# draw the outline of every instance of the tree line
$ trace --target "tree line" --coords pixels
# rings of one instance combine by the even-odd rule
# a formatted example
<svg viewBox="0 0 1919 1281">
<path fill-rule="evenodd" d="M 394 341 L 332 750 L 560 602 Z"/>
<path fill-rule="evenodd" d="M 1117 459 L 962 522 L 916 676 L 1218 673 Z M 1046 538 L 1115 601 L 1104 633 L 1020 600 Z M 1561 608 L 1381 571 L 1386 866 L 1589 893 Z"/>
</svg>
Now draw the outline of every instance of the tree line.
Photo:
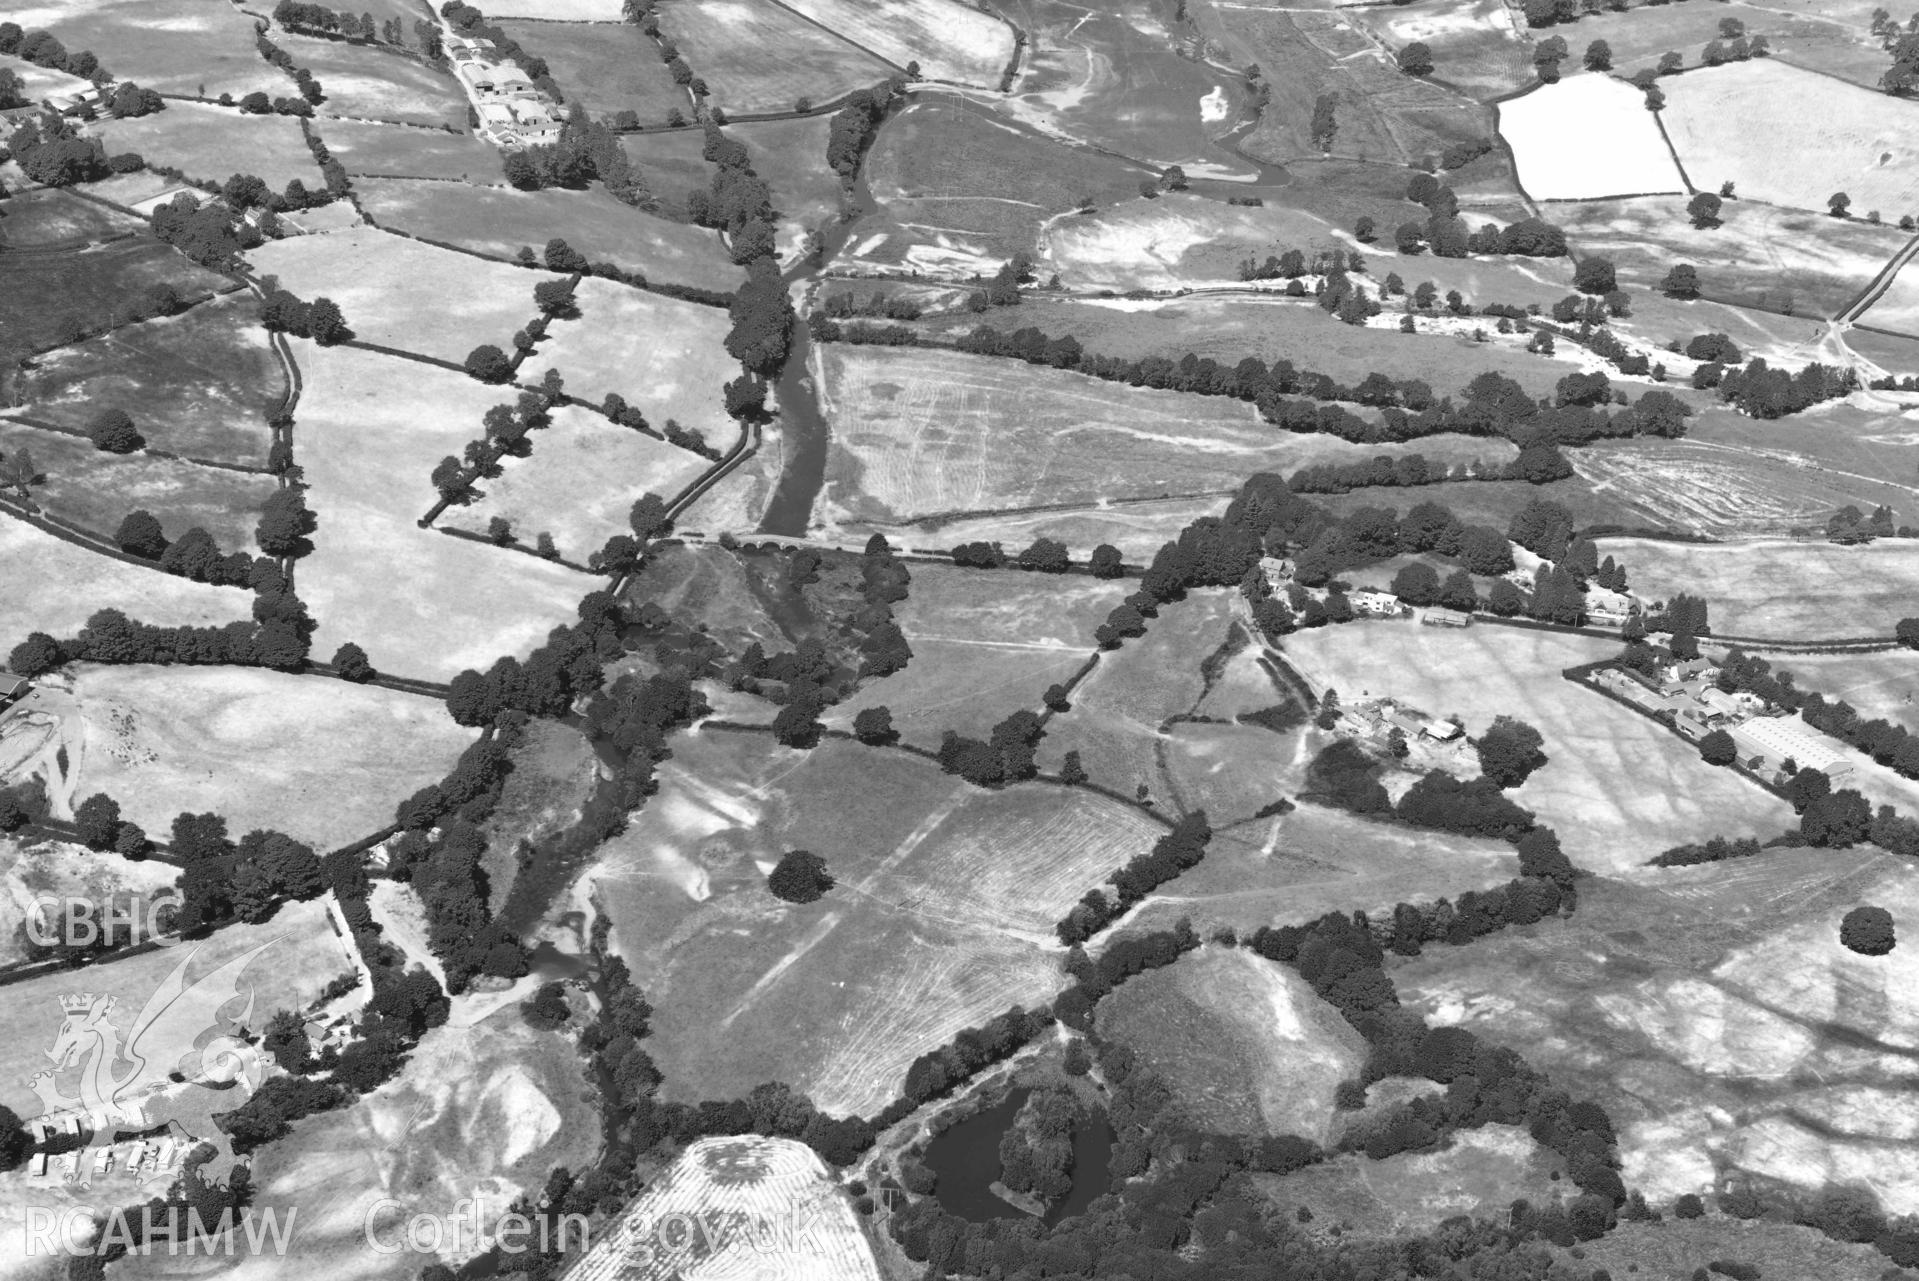
<svg viewBox="0 0 1919 1281">
<path fill-rule="evenodd" d="M 38 66 L 102 84 L 114 79 L 90 50 L 68 51 L 59 39 L 43 28 L 24 29 L 15 21 L 0 22 L 0 54 L 14 56 Z"/>
</svg>

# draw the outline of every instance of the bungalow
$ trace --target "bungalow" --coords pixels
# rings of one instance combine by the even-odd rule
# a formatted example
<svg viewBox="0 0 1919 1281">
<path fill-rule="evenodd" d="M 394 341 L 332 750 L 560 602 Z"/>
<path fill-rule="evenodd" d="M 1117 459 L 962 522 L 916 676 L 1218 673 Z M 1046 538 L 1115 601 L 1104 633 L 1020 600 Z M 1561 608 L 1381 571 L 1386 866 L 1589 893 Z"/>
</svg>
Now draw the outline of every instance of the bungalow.
<svg viewBox="0 0 1919 1281">
<path fill-rule="evenodd" d="M 1349 601 L 1357 614 L 1369 616 L 1390 617 L 1396 616 L 1403 612 L 1403 607 L 1398 598 L 1390 593 L 1368 588 L 1360 588 L 1349 593 Z"/>
</svg>

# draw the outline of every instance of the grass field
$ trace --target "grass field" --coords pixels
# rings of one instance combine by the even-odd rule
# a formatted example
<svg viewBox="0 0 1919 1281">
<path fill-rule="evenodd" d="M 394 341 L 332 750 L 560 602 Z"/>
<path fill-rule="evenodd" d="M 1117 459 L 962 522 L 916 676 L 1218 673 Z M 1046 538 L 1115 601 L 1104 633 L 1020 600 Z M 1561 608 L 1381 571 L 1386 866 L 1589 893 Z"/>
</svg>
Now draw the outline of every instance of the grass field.
<svg viewBox="0 0 1919 1281">
<path fill-rule="evenodd" d="M 1891 634 L 1893 623 L 1910 613 L 1919 577 L 1919 562 L 1906 541 L 1890 540 L 1851 548 L 1823 542 L 1760 541 L 1734 546 L 1694 546 L 1630 539 L 1605 539 L 1603 550 L 1627 565 L 1635 593 L 1656 601 L 1684 591 L 1704 596 L 1711 606 L 1711 625 L 1720 634 L 1789 639 L 1823 639 Z"/>
<path fill-rule="evenodd" d="M 1415 41 L 1424 43 L 1433 51 L 1433 79 L 1451 85 L 1483 100 L 1507 94 L 1531 82 L 1535 76 L 1527 54 L 1526 39 L 1516 27 L 1516 16 L 1503 5 L 1487 0 L 1425 0 L 1388 9 L 1358 8 L 1354 15 L 1394 52 Z"/>
<path fill-rule="evenodd" d="M 1552 1168 L 1560 1164 L 1553 1153 L 1534 1142 L 1523 1128 L 1496 1124 L 1457 1132 L 1445 1148 L 1432 1152 L 1402 1153 L 1377 1162 L 1360 1153 L 1346 1154 L 1288 1176 L 1254 1175 L 1254 1182 L 1275 1206 L 1289 1213 L 1304 1205 L 1316 1219 L 1342 1223 L 1361 1236 L 1428 1232 L 1455 1215 L 1489 1221 L 1509 1212 L 1512 1201 L 1523 1198 L 1538 1206 L 1552 1202 L 1561 1185 L 1551 1181 Z"/>
<path fill-rule="evenodd" d="M 1919 1030 L 1912 975 L 1919 953 L 1860 958 L 1838 944 L 1838 920 L 1861 901 L 1882 904 L 1906 921 L 1919 906 L 1919 872 L 1881 852 L 1780 850 L 1730 864 L 1656 872 L 1638 886 L 1602 879 L 1581 887 L 1579 912 L 1570 921 L 1503 933 L 1467 949 L 1437 948 L 1391 969 L 1403 1003 L 1437 1024 L 1465 1024 L 1518 1051 L 1576 1097 L 1592 1097 L 1607 1109 L 1620 1133 L 1625 1180 L 1657 1205 L 1683 1192 L 1706 1192 L 1736 1173 L 1808 1193 L 1830 1183 L 1869 1183 L 1889 1214 L 1911 1213 L 1919 1204 L 1919 1165 L 1910 1148 L 1912 1125 L 1900 1088 Z"/>
<path fill-rule="evenodd" d="M 352 969 L 346 948 L 330 924 L 322 901 L 286 904 L 269 920 L 257 925 L 231 924 L 201 942 L 162 948 L 135 957 L 89 966 L 85 983 L 76 988 L 71 974 L 59 970 L 7 987 L 4 1008 L 11 1034 L 0 1048 L 0 1103 L 27 1120 L 43 1112 L 41 1100 L 29 1087 L 30 1077 L 49 1068 L 48 1051 L 55 1043 L 65 1018 L 59 997 L 80 990 L 117 997 L 110 1021 L 125 1035 L 145 1002 L 184 960 L 189 984 L 249 952 L 265 947 L 241 972 L 239 993 L 253 992 L 252 1026 L 259 1029 L 276 1009 L 302 1010 L 330 980 Z M 69 1094 L 78 1094 L 77 1081 L 84 1059 L 76 1067 L 55 1074 L 55 1084 Z M 146 1069 L 162 1077 L 173 1064 Z"/>
<path fill-rule="evenodd" d="M 40 254 L 9 254 L 0 260 L 0 367 L 10 368 L 22 357 L 109 322 L 116 307 L 153 284 L 170 283 L 185 296 L 200 297 L 233 284 L 228 278 L 200 268 L 155 239 L 143 235 L 68 253 Z"/>
<path fill-rule="evenodd" d="M 622 10 L 620 0 L 505 0 L 497 4 L 489 16 L 575 22 L 614 23 L 621 20 Z"/>
<path fill-rule="evenodd" d="M 78 766 L 80 795 L 102 790 L 120 801 L 126 816 L 162 838 L 176 813 L 210 811 L 226 815 L 233 838 L 257 827 L 274 827 L 323 851 L 357 840 L 391 823 L 393 799 L 443 777 L 475 734 L 453 723 L 437 700 L 380 688 L 257 670 L 85 665 L 74 669 L 74 694 L 86 723 L 85 749 Z M 301 727 L 297 737 L 284 732 L 289 723 Z"/>
<path fill-rule="evenodd" d="M 652 216 L 624 204 L 598 188 L 583 193 L 556 188 L 526 193 L 508 188 L 479 189 L 432 182 L 364 181 L 355 185 L 366 213 L 383 226 L 498 257 L 513 257 L 523 245 L 540 252 L 551 237 L 559 236 L 594 262 L 609 261 L 652 280 L 729 291 L 740 283 L 743 273 L 730 263 L 715 232 Z"/>
<path fill-rule="evenodd" d="M 439 524 L 484 533 L 493 516 L 508 518 L 518 543 L 532 547 L 540 533 L 550 533 L 561 556 L 582 564 L 613 535 L 629 533 L 628 514 L 634 502 L 647 491 L 671 498 L 711 465 L 707 459 L 639 432 L 616 426 L 595 412 L 565 405 L 554 411 L 550 425 L 531 436 L 531 457 L 505 460 L 501 477 L 480 482 L 481 498 L 468 505 L 451 508 L 441 516 Z"/>
<path fill-rule="evenodd" d="M 155 163 L 180 168 L 189 178 L 219 182 L 236 173 L 253 174 L 277 191 L 295 177 L 314 190 L 323 188 L 322 177 L 295 119 L 276 115 L 243 115 L 236 110 L 202 103 L 174 101 L 163 112 L 139 118 L 103 119 L 89 127 L 105 140 L 108 152 L 134 151 Z M 294 92 L 290 82 L 278 93 Z"/>
<path fill-rule="evenodd" d="M 675 83 L 659 56 L 657 44 L 633 24 L 621 22 L 588 25 L 565 21 L 508 21 L 501 28 L 529 52 L 546 60 L 569 105 L 581 103 L 593 118 L 604 119 L 622 110 L 634 110 L 643 124 L 662 124 L 672 108 L 691 118 L 694 102 L 688 91 Z M 704 75 L 699 62 L 690 62 L 697 74 Z"/>
<path fill-rule="evenodd" d="M 846 727 L 857 712 L 869 706 L 887 706 L 905 742 L 935 748 L 946 728 L 984 739 L 996 723 L 1019 708 L 1041 711 L 1041 696 L 1050 684 L 1067 681 L 1094 653 L 1093 630 L 1126 593 L 1123 586 L 1090 578 L 994 573 L 937 565 L 914 565 L 908 600 L 895 607 L 895 617 L 915 653 L 906 670 L 870 683 L 829 713 L 826 723 Z M 1091 549 L 1072 548 L 1078 558 Z"/>
<path fill-rule="evenodd" d="M 254 529 L 261 507 L 278 486 L 272 477 L 207 467 L 143 453 L 120 455 L 98 451 L 86 438 L 35 429 L 0 419 L 0 453 L 26 449 L 46 481 L 31 488 L 34 502 L 55 516 L 111 539 L 124 516 L 135 510 L 146 510 L 158 518 L 169 540 L 197 525 L 206 528 L 223 551 L 254 551 Z"/>
<path fill-rule="evenodd" d="M 661 10 L 661 29 L 708 84 L 712 101 L 730 115 L 791 111 L 802 98 L 818 106 L 854 89 L 869 87 L 895 74 L 893 68 L 857 46 L 783 8 L 744 0 L 684 0 Z"/>
<path fill-rule="evenodd" d="M 532 291 L 538 282 L 560 278 L 552 273 L 491 262 L 365 226 L 344 231 L 270 242 L 250 254 L 253 267 L 263 275 L 277 275 L 284 287 L 303 297 L 329 296 L 337 303 L 357 339 L 458 363 L 477 345 L 492 344 L 510 351 L 512 334 L 537 314 Z M 437 288 L 425 293 L 407 288 L 410 281 L 433 281 Z M 469 439 L 477 433 L 477 419 L 467 426 Z M 480 393 L 504 399 L 497 388 Z"/>
<path fill-rule="evenodd" d="M 502 181 L 498 150 L 470 134 L 453 134 L 371 122 L 330 120 L 324 122 L 324 140 L 330 151 L 354 178 L 369 175 L 422 178 L 459 179 L 485 184 Z"/>
<path fill-rule="evenodd" d="M 73 3 L 13 8 L 8 17 L 29 31 L 40 26 L 58 37 L 69 50 L 91 49 L 113 75 L 169 94 L 214 96 L 230 91 L 236 99 L 256 90 L 278 97 L 296 92 L 292 79 L 261 59 L 256 47 L 253 20 L 239 9 L 208 4 L 198 0 L 79 0 Z M 169 111 L 183 105 L 170 102 Z"/>
<path fill-rule="evenodd" d="M 1355 1077 L 1367 1054 L 1364 1040 L 1299 977 L 1282 965 L 1236 947 L 1208 946 L 1126 984 L 1098 1006 L 1098 1034 L 1128 1046 L 1170 1085 L 1177 1108 L 1188 1121 L 1210 1132 L 1259 1135 L 1294 1134 L 1325 1143 L 1336 1120 L 1332 1093 L 1343 1078 Z"/>
<path fill-rule="evenodd" d="M 535 843 L 559 833 L 577 821 L 600 776 L 592 745 L 577 729 L 544 719 L 529 721 L 510 750 L 513 767 L 505 781 L 498 803 L 482 829 L 489 843 L 481 863 L 488 882 L 490 908 L 499 913 L 516 875 L 521 840 Z"/>
<path fill-rule="evenodd" d="M 1630 1271 L 1643 1275 L 1685 1275 L 1702 1260 L 1764 1261 L 1765 1275 L 1818 1277 L 1836 1281 L 1884 1281 L 1889 1270 L 1887 1257 L 1869 1244 L 1844 1244 L 1808 1227 L 1767 1220 L 1741 1220 L 1717 1212 L 1689 1222 L 1670 1217 L 1657 1224 L 1623 1223 L 1599 1240 L 1583 1244 L 1581 1266 L 1607 1266 L 1616 1277 Z"/>
<path fill-rule="evenodd" d="M 1919 212 L 1919 155 L 1905 142 L 1919 117 L 1919 106 L 1768 59 L 1696 71 L 1670 81 L 1663 123 L 1693 183 L 1710 189 L 1727 180 L 1735 181 L 1740 195 L 1823 212 L 1830 194 L 1845 191 L 1858 215 L 1877 209 L 1890 221 L 1907 212 Z M 1792 165 L 1776 163 L 1781 154 L 1796 157 Z"/>
<path fill-rule="evenodd" d="M 901 69 L 916 61 L 927 79 L 952 81 L 988 89 L 996 88 L 1014 53 L 1014 36 L 1010 25 L 953 0 L 798 0 L 788 7 Z"/>
<path fill-rule="evenodd" d="M 557 624 L 575 618 L 575 606 L 597 581 L 547 562 L 417 528 L 416 521 L 435 501 L 428 477 L 433 465 L 477 435 L 484 409 L 503 399 L 501 392 L 459 375 L 349 348 L 319 348 L 301 339 L 296 355 L 306 377 L 299 422 L 309 445 L 300 456 L 310 488 L 307 500 L 319 523 L 315 551 L 300 563 L 300 592 L 318 623 L 313 650 L 326 657 L 349 639 L 363 646 L 376 668 L 444 681 L 465 667 L 484 668 L 503 653 L 524 657 Z"/>
<path fill-rule="evenodd" d="M 609 1225 L 607 1239 L 572 1270 L 578 1281 L 676 1281 L 690 1274 L 750 1275 L 762 1281 L 806 1281 L 830 1277 L 842 1281 L 879 1281 L 882 1275 L 852 1204 L 813 1149 L 795 1140 L 747 1136 L 696 1139 L 627 1212 L 623 1223 Z M 689 1237 L 684 1255 L 631 1244 L 662 1230 L 659 1225 L 675 1221 L 719 1226 L 709 1237 Z M 802 1220 L 813 1225 L 791 1245 L 769 1252 L 761 1235 L 768 1225 Z"/>
<path fill-rule="evenodd" d="M 764 515 L 780 476 L 780 434 L 777 428 L 761 428 L 761 448 L 745 459 L 683 512 L 676 522 L 676 528 L 714 535 L 724 531 L 743 533 L 757 529 Z"/>
<path fill-rule="evenodd" d="M 619 140 L 630 162 L 637 167 L 653 207 L 661 216 L 676 220 L 689 219 L 688 198 L 693 191 L 708 191 L 714 172 L 713 168 L 704 158 L 704 132 L 696 129 L 679 129 L 647 133 L 626 134 Z M 737 137 L 739 129 L 735 126 L 728 128 L 728 137 Z"/>
<path fill-rule="evenodd" d="M 782 218 L 778 229 L 778 245 L 783 261 L 793 262 L 803 230 L 823 227 L 840 215 L 841 189 L 837 175 L 822 164 L 831 128 L 831 117 L 816 117 L 781 121 L 750 122 L 728 127 L 728 136 L 747 145 L 754 170 L 772 189 L 774 209 Z"/>
<path fill-rule="evenodd" d="M 292 57 L 295 65 L 310 71 L 321 84 L 326 98 L 317 111 L 326 115 L 464 128 L 468 100 L 452 75 L 435 71 L 384 46 L 372 47 L 276 31 L 274 40 Z M 329 134 L 325 123 L 319 124 L 323 138 Z"/>
<path fill-rule="evenodd" d="M 1775 665 L 1793 672 L 1801 688 L 1816 690 L 1830 699 L 1843 699 L 1854 706 L 1864 719 L 1883 718 L 1919 733 L 1919 704 L 1913 700 L 1919 693 L 1919 653 L 1904 648 L 1884 652 L 1860 654 L 1819 654 L 1780 656 Z"/>
<path fill-rule="evenodd" d="M 8 516 L 0 519 L 0 579 L 10 605 L 0 623 L 0 649 L 10 650 L 35 629 L 62 637 L 74 635 L 92 612 L 109 607 L 120 608 L 130 616 L 155 625 L 217 625 L 251 617 L 249 594 L 230 588 L 213 587 L 93 554 Z"/>
<path fill-rule="evenodd" d="M 36 896 L 43 895 L 70 896 L 102 903 L 125 901 L 128 895 L 143 898 L 173 886 L 179 872 L 170 865 L 150 860 L 135 861 L 101 854 L 75 843 L 8 837 L 0 841 L 0 962 L 9 965 L 28 960 L 28 939 L 24 927 Z"/>
<path fill-rule="evenodd" d="M 64 190 L 43 188 L 21 194 L 8 201 L 3 223 L 7 243 L 12 250 L 45 250 L 57 248 L 80 248 L 144 229 L 140 219 L 90 203 Z"/>
<path fill-rule="evenodd" d="M 1622 285 L 1639 299 L 1655 289 L 1676 261 L 1697 266 L 1704 294 L 1712 299 L 1773 310 L 1789 308 L 1800 314 L 1833 315 L 1849 302 L 1910 237 L 1888 226 L 1874 226 L 1861 220 L 1841 222 L 1800 210 L 1750 202 L 1725 201 L 1719 229 L 1693 229 L 1685 212 L 1685 198 L 1675 196 L 1552 206 L 1551 215 L 1582 254 L 1600 254 L 1614 262 Z"/>
<path fill-rule="evenodd" d="M 1482 733 L 1496 715 L 1511 715 L 1539 729 L 1549 761 L 1509 795 L 1557 830 L 1563 847 L 1577 865 L 1603 874 L 1632 870 L 1668 847 L 1713 836 L 1770 838 L 1793 824 L 1790 807 L 1752 783 L 1701 761 L 1696 750 L 1672 731 L 1582 686 L 1559 678 L 1563 669 L 1611 656 L 1617 642 L 1480 624 L 1459 632 L 1398 620 L 1338 628 L 1299 632 L 1285 641 L 1286 656 L 1320 690 L 1333 686 L 1347 703 L 1362 697 L 1394 696 L 1439 716 L 1461 714 L 1471 735 Z M 1635 541 L 1621 557 L 1641 595 L 1649 593 Z M 1607 550 L 1619 557 L 1620 546 L 1608 539 Z"/>
<path fill-rule="evenodd" d="M 1701 51 L 1709 41 L 1724 41 L 1719 32 L 1720 19 L 1729 18 L 1742 22 L 1750 35 L 1765 35 L 1777 56 L 1789 46 L 1808 41 L 1830 43 L 1843 37 L 1840 29 L 1822 15 L 1831 7 L 1824 2 L 1799 6 L 1807 10 L 1804 17 L 1781 8 L 1730 2 L 1723 7 L 1687 9 L 1684 5 L 1636 5 L 1626 11 L 1585 14 L 1577 31 L 1579 41 L 1566 37 L 1576 59 L 1591 39 L 1606 39 L 1613 52 L 1613 74 L 1623 79 L 1655 64 L 1668 51 L 1681 53 L 1688 68 L 1701 66 Z"/>
<path fill-rule="evenodd" d="M 1069 288 L 1124 291 L 1240 284 L 1239 267 L 1244 260 L 1299 248 L 1310 256 L 1320 250 L 1358 247 L 1347 233 L 1324 219 L 1282 206 L 1236 207 L 1192 194 L 1168 193 L 1154 200 L 1128 200 L 1086 215 L 1067 215 L 1049 223 L 1042 237 L 1043 257 Z"/>
<path fill-rule="evenodd" d="M 933 351 L 832 347 L 823 352 L 822 404 L 835 428 L 828 465 L 828 500 L 848 518 L 890 520 L 1116 498 L 1214 493 L 1233 489 L 1250 472 L 1295 466 L 1310 448 L 1258 421 L 1244 402 L 1138 389 L 992 358 Z"/>
<path fill-rule="evenodd" d="M 1189 499 L 1153 500 L 1115 504 L 1094 503 L 1070 509 L 1001 513 L 951 520 L 938 519 L 902 526 L 853 522 L 843 528 L 851 535 L 882 527 L 892 538 L 918 546 L 950 547 L 967 541 L 1003 541 L 1008 548 L 1023 548 L 1039 537 L 1052 537 L 1078 550 L 1110 542 L 1134 564 L 1148 563 L 1155 551 L 1199 515 L 1220 515 L 1229 500 L 1227 495 Z"/>
<path fill-rule="evenodd" d="M 257 467 L 264 465 L 270 438 L 265 416 L 278 409 L 287 391 L 285 375 L 269 347 L 253 296 L 243 293 L 175 316 L 117 329 L 108 335 L 49 353 L 29 368 L 0 373 L 0 398 L 37 418 L 82 430 L 104 406 L 120 405 L 137 415 L 139 428 L 151 446 L 181 455 Z"/>
<path fill-rule="evenodd" d="M 1900 375 L 1919 374 L 1919 339 L 1895 334 L 1877 333 L 1854 326 L 1846 331 L 1844 338 L 1847 346 L 1856 356 L 1877 366 L 1880 370 Z"/>
<path fill-rule="evenodd" d="M 738 438 L 739 426 L 725 414 L 720 387 L 738 374 L 738 365 L 722 345 L 730 324 L 723 310 L 648 293 L 609 281 L 583 278 L 573 295 L 581 317 L 551 322 L 547 340 L 522 364 L 522 381 L 537 381 L 549 367 L 563 374 L 567 392 L 598 404 L 615 391 L 645 415 L 654 430 L 663 430 L 669 418 L 701 432 L 712 446 L 724 451 Z M 690 454 L 686 457 L 703 466 L 705 461 Z M 677 491 L 658 490 L 665 497 Z"/>
<path fill-rule="evenodd" d="M 1130 810 L 1091 794 L 1033 782 L 993 793 L 975 789 L 920 758 L 832 739 L 806 754 L 778 747 L 765 735 L 710 729 L 676 741 L 674 756 L 660 771 L 661 791 L 603 851 L 589 876 L 614 925 L 613 939 L 655 1007 L 653 1050 L 666 1077 L 663 1097 L 685 1099 L 732 1097 L 766 1080 L 785 1080 L 829 1112 L 871 1114 L 895 1096 L 912 1058 L 1016 1002 L 1032 1008 L 1060 988 L 1052 922 L 1116 864 L 1147 848 L 1161 829 Z M 766 891 L 764 877 L 783 850 L 806 848 L 823 856 L 839 884 L 817 903 L 787 906 Z"/>
<path fill-rule="evenodd" d="M 1651 113 L 1644 109 L 1642 95 L 1632 86 L 1603 75 L 1588 73 L 1571 76 L 1499 105 L 1499 130 L 1514 151 L 1520 182 L 1535 199 L 1577 199 L 1685 191 L 1685 185 Z"/>
<path fill-rule="evenodd" d="M 1919 271 L 1915 271 L 1909 262 L 1898 271 L 1883 295 L 1860 318 L 1863 323 L 1902 334 L 1919 336 Z"/>
</svg>

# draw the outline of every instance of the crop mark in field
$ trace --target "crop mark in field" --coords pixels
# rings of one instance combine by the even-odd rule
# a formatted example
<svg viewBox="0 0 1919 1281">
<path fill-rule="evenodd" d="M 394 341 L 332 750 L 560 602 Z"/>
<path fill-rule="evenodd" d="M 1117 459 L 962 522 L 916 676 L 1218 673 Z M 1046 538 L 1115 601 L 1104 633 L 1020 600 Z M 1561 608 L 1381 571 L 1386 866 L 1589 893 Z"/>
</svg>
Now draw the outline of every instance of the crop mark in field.
<svg viewBox="0 0 1919 1281">
<path fill-rule="evenodd" d="M 722 1027 L 730 1026 L 754 1001 L 789 969 L 829 935 L 842 919 L 842 913 L 834 911 L 822 918 L 795 947 L 777 962 L 746 992 L 733 1010 L 721 1022 Z"/>
</svg>

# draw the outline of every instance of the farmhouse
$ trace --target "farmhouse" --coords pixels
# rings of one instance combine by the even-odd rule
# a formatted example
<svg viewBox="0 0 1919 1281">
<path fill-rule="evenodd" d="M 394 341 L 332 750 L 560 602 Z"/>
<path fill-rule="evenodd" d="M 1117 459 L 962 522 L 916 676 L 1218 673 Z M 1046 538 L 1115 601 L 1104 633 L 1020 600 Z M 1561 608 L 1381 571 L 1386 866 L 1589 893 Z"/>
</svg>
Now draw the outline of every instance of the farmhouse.
<svg viewBox="0 0 1919 1281">
<path fill-rule="evenodd" d="M 1636 612 L 1637 606 L 1633 598 L 1626 593 L 1592 585 L 1587 588 L 1584 601 L 1584 609 L 1589 622 L 1609 626 L 1623 625 Z"/>
<path fill-rule="evenodd" d="M 1838 746 L 1797 719 L 1757 717 L 1731 727 L 1730 733 L 1743 758 L 1759 768 L 1780 769 L 1788 759 L 1801 768 L 1813 768 L 1837 778 L 1849 775 L 1853 769 L 1851 761 Z"/>
<path fill-rule="evenodd" d="M 1398 616 L 1404 610 L 1398 598 L 1389 593 L 1368 588 L 1359 588 L 1350 593 L 1349 601 L 1356 613 L 1367 616 L 1388 617 Z"/>
</svg>

